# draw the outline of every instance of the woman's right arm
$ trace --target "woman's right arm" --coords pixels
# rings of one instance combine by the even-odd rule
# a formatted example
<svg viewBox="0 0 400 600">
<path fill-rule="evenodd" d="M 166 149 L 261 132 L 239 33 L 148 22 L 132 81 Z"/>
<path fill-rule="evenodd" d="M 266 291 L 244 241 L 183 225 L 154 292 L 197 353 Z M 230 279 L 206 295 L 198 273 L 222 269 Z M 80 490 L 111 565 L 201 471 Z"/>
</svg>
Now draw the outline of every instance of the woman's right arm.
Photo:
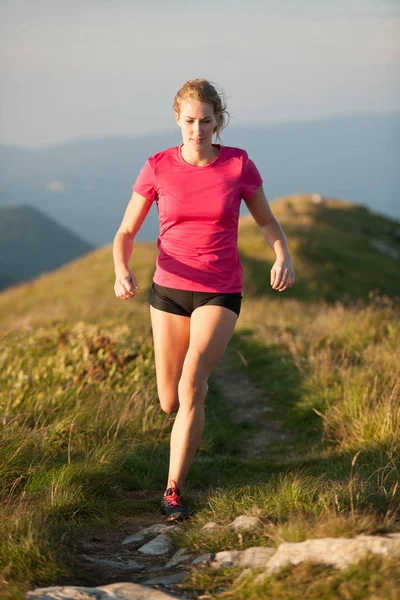
<svg viewBox="0 0 400 600">
<path fill-rule="evenodd" d="M 127 207 L 120 226 L 115 236 L 113 244 L 113 255 L 116 279 L 114 289 L 117 298 L 126 299 L 134 298 L 138 289 L 136 278 L 129 268 L 129 262 L 132 252 L 135 237 L 148 213 L 153 202 L 133 191 L 131 198 Z"/>
</svg>

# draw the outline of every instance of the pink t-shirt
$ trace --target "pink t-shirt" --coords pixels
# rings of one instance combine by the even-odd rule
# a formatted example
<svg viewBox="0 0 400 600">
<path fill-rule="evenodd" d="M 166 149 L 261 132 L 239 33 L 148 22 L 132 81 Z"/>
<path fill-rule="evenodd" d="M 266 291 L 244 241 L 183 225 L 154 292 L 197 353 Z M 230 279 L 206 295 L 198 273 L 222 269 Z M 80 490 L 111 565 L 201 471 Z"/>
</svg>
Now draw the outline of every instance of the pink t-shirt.
<svg viewBox="0 0 400 600">
<path fill-rule="evenodd" d="M 182 290 L 232 293 L 242 291 L 242 270 L 237 243 L 241 199 L 250 200 L 263 181 L 257 168 L 244 149 L 213 144 L 221 150 L 214 161 L 202 167 L 191 165 L 184 160 L 181 154 L 181 146 L 166 149 L 148 158 L 132 187 L 139 194 L 157 203 L 160 225 L 160 231 L 157 244 L 159 251 L 153 281 L 159 285 Z"/>
</svg>

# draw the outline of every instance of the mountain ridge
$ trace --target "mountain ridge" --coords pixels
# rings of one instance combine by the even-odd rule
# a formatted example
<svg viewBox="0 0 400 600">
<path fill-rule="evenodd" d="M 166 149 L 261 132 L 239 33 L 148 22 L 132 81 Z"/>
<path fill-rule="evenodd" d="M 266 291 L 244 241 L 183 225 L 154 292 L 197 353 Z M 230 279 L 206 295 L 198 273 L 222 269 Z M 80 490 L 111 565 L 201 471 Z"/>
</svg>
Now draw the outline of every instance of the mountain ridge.
<svg viewBox="0 0 400 600">
<path fill-rule="evenodd" d="M 17 207 L 0 207 L 0 289 L 34 278 L 46 271 L 53 270 L 72 260 L 76 259 L 94 249 L 94 247 L 36 208 L 25 204 Z"/>
</svg>

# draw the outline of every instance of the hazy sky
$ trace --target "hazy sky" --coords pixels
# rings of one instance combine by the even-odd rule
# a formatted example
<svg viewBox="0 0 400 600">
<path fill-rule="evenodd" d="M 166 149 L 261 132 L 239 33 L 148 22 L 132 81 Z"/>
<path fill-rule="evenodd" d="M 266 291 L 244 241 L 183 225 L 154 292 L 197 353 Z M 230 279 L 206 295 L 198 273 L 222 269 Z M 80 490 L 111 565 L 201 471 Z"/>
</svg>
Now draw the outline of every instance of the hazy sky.
<svg viewBox="0 0 400 600">
<path fill-rule="evenodd" d="M 232 124 L 310 119 L 329 114 L 372 111 L 384 112 L 400 109 L 400 0 L 57 0 L 0 0 L 0 80 L 1 90 L 0 143 L 31 147 L 62 142 L 73 138 L 132 135 L 175 128 L 172 105 L 176 92 L 187 79 L 205 77 L 219 84 L 226 93 Z"/>
</svg>

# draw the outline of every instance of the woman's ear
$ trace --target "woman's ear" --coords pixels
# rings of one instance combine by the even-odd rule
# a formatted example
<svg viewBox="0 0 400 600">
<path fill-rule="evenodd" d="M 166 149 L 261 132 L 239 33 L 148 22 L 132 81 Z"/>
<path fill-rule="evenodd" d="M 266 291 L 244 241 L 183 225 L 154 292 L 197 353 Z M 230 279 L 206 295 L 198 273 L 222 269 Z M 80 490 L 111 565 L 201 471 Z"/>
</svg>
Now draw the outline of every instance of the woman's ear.
<svg viewBox="0 0 400 600">
<path fill-rule="evenodd" d="M 178 124 L 179 126 L 179 115 L 175 110 L 175 117 L 176 121 Z"/>
</svg>

